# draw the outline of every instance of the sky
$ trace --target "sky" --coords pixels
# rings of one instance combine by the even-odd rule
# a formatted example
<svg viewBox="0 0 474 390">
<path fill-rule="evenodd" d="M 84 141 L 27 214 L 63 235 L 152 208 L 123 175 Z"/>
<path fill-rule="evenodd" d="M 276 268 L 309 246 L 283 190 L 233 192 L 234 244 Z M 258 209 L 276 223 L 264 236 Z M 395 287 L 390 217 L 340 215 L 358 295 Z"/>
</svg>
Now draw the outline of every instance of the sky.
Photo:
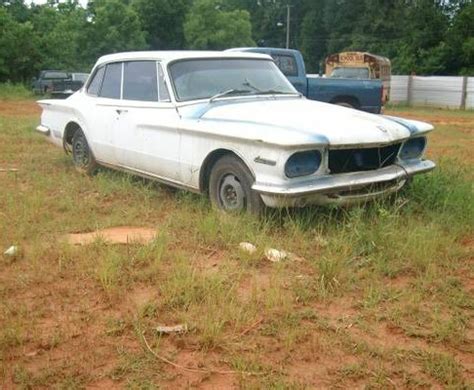
<svg viewBox="0 0 474 390">
<path fill-rule="evenodd" d="M 25 3 L 27 3 L 31 4 L 32 3 L 37 4 L 39 5 L 44 4 L 48 1 L 46 0 L 26 0 Z M 86 7 L 88 0 L 79 0 L 79 4 L 80 3 L 82 7 Z"/>
</svg>

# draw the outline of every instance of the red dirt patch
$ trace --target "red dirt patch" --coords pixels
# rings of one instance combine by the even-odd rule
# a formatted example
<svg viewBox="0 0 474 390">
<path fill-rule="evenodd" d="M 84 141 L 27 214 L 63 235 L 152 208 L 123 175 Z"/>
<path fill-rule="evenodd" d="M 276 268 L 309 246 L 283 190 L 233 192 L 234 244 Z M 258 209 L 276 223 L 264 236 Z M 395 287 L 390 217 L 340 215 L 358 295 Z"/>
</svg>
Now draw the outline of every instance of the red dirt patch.
<svg viewBox="0 0 474 390">
<path fill-rule="evenodd" d="M 108 228 L 88 233 L 79 233 L 69 234 L 65 237 L 69 243 L 73 245 L 87 245 L 92 243 L 97 240 L 103 240 L 108 243 L 115 244 L 125 244 L 136 243 L 145 244 L 150 242 L 156 237 L 156 230 L 154 229 L 138 227 L 122 226 L 124 227 L 116 227 Z"/>
<path fill-rule="evenodd" d="M 14 101 L 10 101 L 0 100 L 0 116 L 27 116 L 38 115 L 41 113 L 41 109 L 38 104 L 34 101 L 26 100 Z"/>
</svg>

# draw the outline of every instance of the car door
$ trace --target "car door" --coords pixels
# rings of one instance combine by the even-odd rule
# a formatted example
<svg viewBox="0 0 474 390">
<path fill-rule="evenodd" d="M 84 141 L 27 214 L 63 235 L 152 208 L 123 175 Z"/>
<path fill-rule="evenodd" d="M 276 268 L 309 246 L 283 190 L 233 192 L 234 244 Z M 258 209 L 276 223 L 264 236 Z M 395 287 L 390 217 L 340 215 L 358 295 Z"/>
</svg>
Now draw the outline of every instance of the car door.
<svg viewBox="0 0 474 390">
<path fill-rule="evenodd" d="M 100 162 L 115 165 L 119 163 L 117 159 L 113 138 L 114 130 L 117 124 L 120 113 L 118 104 L 120 101 L 121 93 L 122 63 L 118 62 L 104 65 L 96 69 L 90 83 L 88 84 L 86 93 L 87 115 L 83 116 L 86 124 L 86 136 L 96 159 Z"/>
<path fill-rule="evenodd" d="M 155 61 L 145 60 L 124 62 L 123 71 L 123 77 L 122 98 L 117 109 L 119 116 L 116 127 L 113 133 L 113 141 L 117 160 L 123 165 L 131 169 L 156 176 L 175 182 L 180 182 L 179 146 L 180 138 L 177 130 L 178 114 L 170 100 L 161 65 Z"/>
</svg>

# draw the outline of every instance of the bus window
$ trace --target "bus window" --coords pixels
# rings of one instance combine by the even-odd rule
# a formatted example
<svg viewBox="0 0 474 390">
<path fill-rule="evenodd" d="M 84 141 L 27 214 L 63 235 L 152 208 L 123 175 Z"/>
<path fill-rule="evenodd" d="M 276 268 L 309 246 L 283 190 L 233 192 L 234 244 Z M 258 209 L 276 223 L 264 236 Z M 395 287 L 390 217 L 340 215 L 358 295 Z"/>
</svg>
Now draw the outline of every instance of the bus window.
<svg viewBox="0 0 474 390">
<path fill-rule="evenodd" d="M 333 71 L 330 76 L 330 77 L 335 78 L 340 78 L 361 79 L 368 79 L 370 78 L 369 74 L 369 70 L 368 68 L 358 67 L 338 67 L 333 70 Z"/>
</svg>

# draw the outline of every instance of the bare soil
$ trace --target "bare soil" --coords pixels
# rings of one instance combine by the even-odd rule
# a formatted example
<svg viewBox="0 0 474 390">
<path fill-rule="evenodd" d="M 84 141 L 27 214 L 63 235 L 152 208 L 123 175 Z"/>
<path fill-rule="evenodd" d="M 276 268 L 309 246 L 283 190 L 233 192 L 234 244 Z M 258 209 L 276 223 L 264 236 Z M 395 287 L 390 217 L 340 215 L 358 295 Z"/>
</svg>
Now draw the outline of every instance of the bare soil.
<svg viewBox="0 0 474 390">
<path fill-rule="evenodd" d="M 10 100 L 0 100 L 0 116 L 14 117 L 17 116 L 39 116 L 41 112 L 41 108 L 39 106 L 35 101 L 25 100 L 14 101 Z"/>
</svg>

